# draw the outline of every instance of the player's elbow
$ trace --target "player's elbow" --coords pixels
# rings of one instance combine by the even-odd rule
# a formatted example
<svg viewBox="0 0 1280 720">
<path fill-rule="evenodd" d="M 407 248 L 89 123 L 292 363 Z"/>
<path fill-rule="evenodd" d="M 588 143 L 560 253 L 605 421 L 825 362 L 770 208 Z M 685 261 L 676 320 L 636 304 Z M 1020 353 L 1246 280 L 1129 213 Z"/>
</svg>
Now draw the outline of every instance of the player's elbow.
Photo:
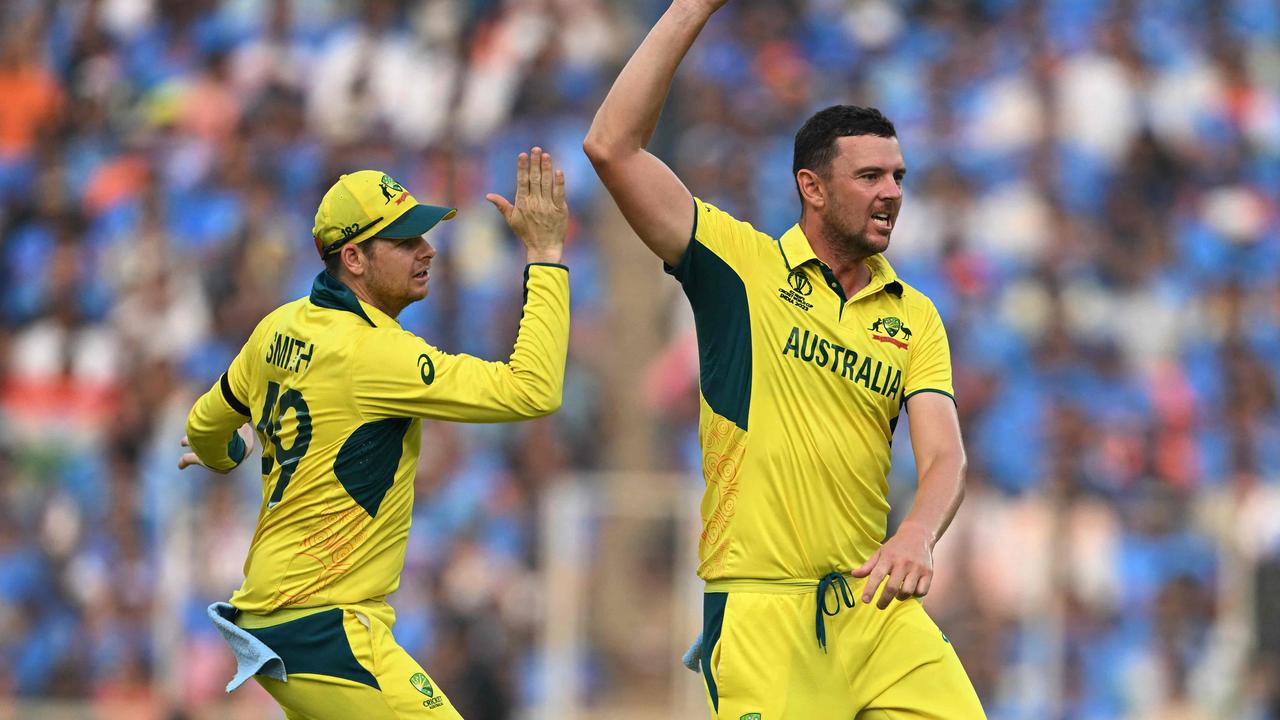
<svg viewBox="0 0 1280 720">
<path fill-rule="evenodd" d="M 520 387 L 510 406 L 516 419 L 523 420 L 540 418 L 555 413 L 562 405 L 563 383 L 549 378 L 543 379 L 531 379 Z"/>
<path fill-rule="evenodd" d="M 611 167 L 616 166 L 621 159 L 625 157 L 628 149 L 625 144 L 609 137 L 607 133 L 592 128 L 583 142 L 583 151 L 599 174 Z M 630 150 L 638 150 L 638 147 L 634 147 Z"/>
<path fill-rule="evenodd" d="M 558 387 L 548 389 L 548 391 L 540 393 L 534 398 L 530 405 L 530 411 L 529 418 L 535 418 L 544 417 L 552 414 L 559 410 L 562 405 L 563 397 L 562 388 Z"/>
<path fill-rule="evenodd" d="M 593 128 L 588 134 L 583 142 L 583 151 L 587 157 L 596 168 L 600 168 L 608 163 L 609 155 L 609 146 L 604 140 L 600 133 Z"/>
</svg>

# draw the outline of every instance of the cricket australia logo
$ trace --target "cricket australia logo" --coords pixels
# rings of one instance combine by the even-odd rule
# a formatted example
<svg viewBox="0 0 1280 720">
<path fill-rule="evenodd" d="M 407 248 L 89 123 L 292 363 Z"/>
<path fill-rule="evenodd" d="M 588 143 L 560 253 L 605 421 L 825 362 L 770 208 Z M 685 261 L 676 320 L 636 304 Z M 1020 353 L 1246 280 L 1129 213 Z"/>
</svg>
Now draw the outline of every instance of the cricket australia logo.
<svg viewBox="0 0 1280 720">
<path fill-rule="evenodd" d="M 385 203 L 389 203 L 395 200 L 399 205 L 407 194 L 404 188 L 396 181 L 387 174 L 383 174 L 379 182 L 380 189 L 385 199 Z M 394 195 L 398 193 L 398 198 Z"/>
<path fill-rule="evenodd" d="M 907 342 L 912 336 L 912 331 L 902 323 L 899 318 L 892 316 L 875 319 L 877 320 L 867 329 L 873 333 L 872 337 L 874 340 L 891 344 L 905 350 L 908 346 Z M 883 331 L 885 335 L 875 334 Z M 897 338 L 901 334 L 901 339 Z"/>
<path fill-rule="evenodd" d="M 805 299 L 814 291 L 812 283 L 802 270 L 798 268 L 791 271 L 787 278 L 788 288 L 779 288 L 779 297 L 784 300 L 806 311 L 806 312 L 814 306 Z"/>
<path fill-rule="evenodd" d="M 434 689 L 428 677 L 423 673 L 414 673 L 410 679 L 410 683 L 416 690 L 430 698 L 434 696 Z"/>
<path fill-rule="evenodd" d="M 443 704 L 444 697 L 435 697 L 434 689 L 430 680 L 424 673 L 419 672 L 413 674 L 409 680 L 410 684 L 419 692 L 429 699 L 422 704 L 427 708 L 433 709 Z"/>
</svg>

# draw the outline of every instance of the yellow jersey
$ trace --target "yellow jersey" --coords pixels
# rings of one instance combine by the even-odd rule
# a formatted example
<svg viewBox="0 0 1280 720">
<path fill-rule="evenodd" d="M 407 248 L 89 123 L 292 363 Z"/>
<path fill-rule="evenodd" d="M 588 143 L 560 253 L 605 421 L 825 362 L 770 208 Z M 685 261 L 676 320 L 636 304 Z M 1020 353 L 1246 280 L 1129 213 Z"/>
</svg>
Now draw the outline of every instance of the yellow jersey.
<svg viewBox="0 0 1280 720">
<path fill-rule="evenodd" d="M 703 527 L 699 547 L 699 576 L 708 581 L 812 581 L 836 569 L 846 573 L 864 562 L 884 541 L 889 504 L 886 497 L 891 442 L 901 408 L 912 394 L 933 391 L 953 397 L 949 348 L 943 324 L 931 300 L 899 279 L 881 254 L 866 259 L 872 280 L 853 297 L 847 298 L 829 267 L 818 259 L 798 224 L 776 240 L 697 198 L 693 238 L 679 265 L 666 269 L 680 281 L 694 311 L 700 359 L 700 439 L 706 488 L 701 505 Z"/>
<path fill-rule="evenodd" d="M 226 471 L 244 459 L 245 447 L 234 431 L 247 421 L 253 424 L 262 449 L 262 505 L 244 568 L 245 580 L 230 602 L 242 611 L 262 615 L 281 610 L 382 601 L 399 586 L 410 524 L 415 472 L 419 457 L 422 418 L 475 422 L 509 421 L 543 416 L 560 407 L 569 331 L 567 267 L 534 263 L 526 267 L 524 309 L 514 350 L 506 364 L 446 353 L 400 327 L 392 317 L 359 300 L 349 288 L 325 270 L 318 275 L 309 296 L 284 305 L 262 320 L 222 378 L 194 405 L 186 425 L 191 447 L 206 466 Z"/>
</svg>

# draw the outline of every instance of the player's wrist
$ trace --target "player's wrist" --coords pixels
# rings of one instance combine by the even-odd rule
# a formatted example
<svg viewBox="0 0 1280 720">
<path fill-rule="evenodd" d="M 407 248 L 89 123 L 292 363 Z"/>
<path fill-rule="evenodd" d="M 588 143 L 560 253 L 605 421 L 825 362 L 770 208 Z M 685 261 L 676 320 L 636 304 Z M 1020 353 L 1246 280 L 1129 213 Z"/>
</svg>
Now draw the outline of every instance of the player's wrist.
<svg viewBox="0 0 1280 720">
<path fill-rule="evenodd" d="M 724 4 L 724 0 L 717 2 L 714 0 L 673 0 L 671 7 L 677 10 L 688 14 L 696 18 L 704 20 L 709 18 Z"/>
<path fill-rule="evenodd" d="M 905 535 L 922 540 L 926 543 L 930 550 L 934 549 L 937 539 L 937 534 L 925 524 L 918 521 L 904 520 L 899 527 L 896 535 Z"/>
<path fill-rule="evenodd" d="M 560 264 L 562 259 L 563 252 L 563 248 L 551 248 L 549 249 L 527 250 L 527 264 L 541 263 Z"/>
</svg>

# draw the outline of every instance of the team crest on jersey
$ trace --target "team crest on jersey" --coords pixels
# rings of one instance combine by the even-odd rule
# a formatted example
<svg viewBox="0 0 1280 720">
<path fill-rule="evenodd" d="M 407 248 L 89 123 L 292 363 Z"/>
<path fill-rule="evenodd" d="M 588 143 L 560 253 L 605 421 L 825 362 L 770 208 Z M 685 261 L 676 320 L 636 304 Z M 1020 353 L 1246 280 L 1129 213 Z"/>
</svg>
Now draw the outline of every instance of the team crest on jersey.
<svg viewBox="0 0 1280 720">
<path fill-rule="evenodd" d="M 410 683 L 416 690 L 430 698 L 434 696 L 434 689 L 428 677 L 423 673 L 414 673 L 410 679 Z"/>
<path fill-rule="evenodd" d="M 439 697 L 435 697 L 434 689 L 430 680 L 424 673 L 419 672 L 413 674 L 409 680 L 410 684 L 419 692 L 429 699 L 422 704 L 429 709 L 433 709 L 442 705 L 444 700 L 443 696 Z"/>
<path fill-rule="evenodd" d="M 762 713 L 754 712 L 752 713 L 747 713 L 742 715 L 739 720 L 762 720 Z"/>
<path fill-rule="evenodd" d="M 912 332 L 898 317 L 890 316 L 876 319 L 868 329 L 872 334 L 874 340 L 891 344 L 902 349 L 907 349 L 909 340 L 912 336 Z M 880 332 L 886 333 L 884 335 L 876 334 Z"/>
</svg>

